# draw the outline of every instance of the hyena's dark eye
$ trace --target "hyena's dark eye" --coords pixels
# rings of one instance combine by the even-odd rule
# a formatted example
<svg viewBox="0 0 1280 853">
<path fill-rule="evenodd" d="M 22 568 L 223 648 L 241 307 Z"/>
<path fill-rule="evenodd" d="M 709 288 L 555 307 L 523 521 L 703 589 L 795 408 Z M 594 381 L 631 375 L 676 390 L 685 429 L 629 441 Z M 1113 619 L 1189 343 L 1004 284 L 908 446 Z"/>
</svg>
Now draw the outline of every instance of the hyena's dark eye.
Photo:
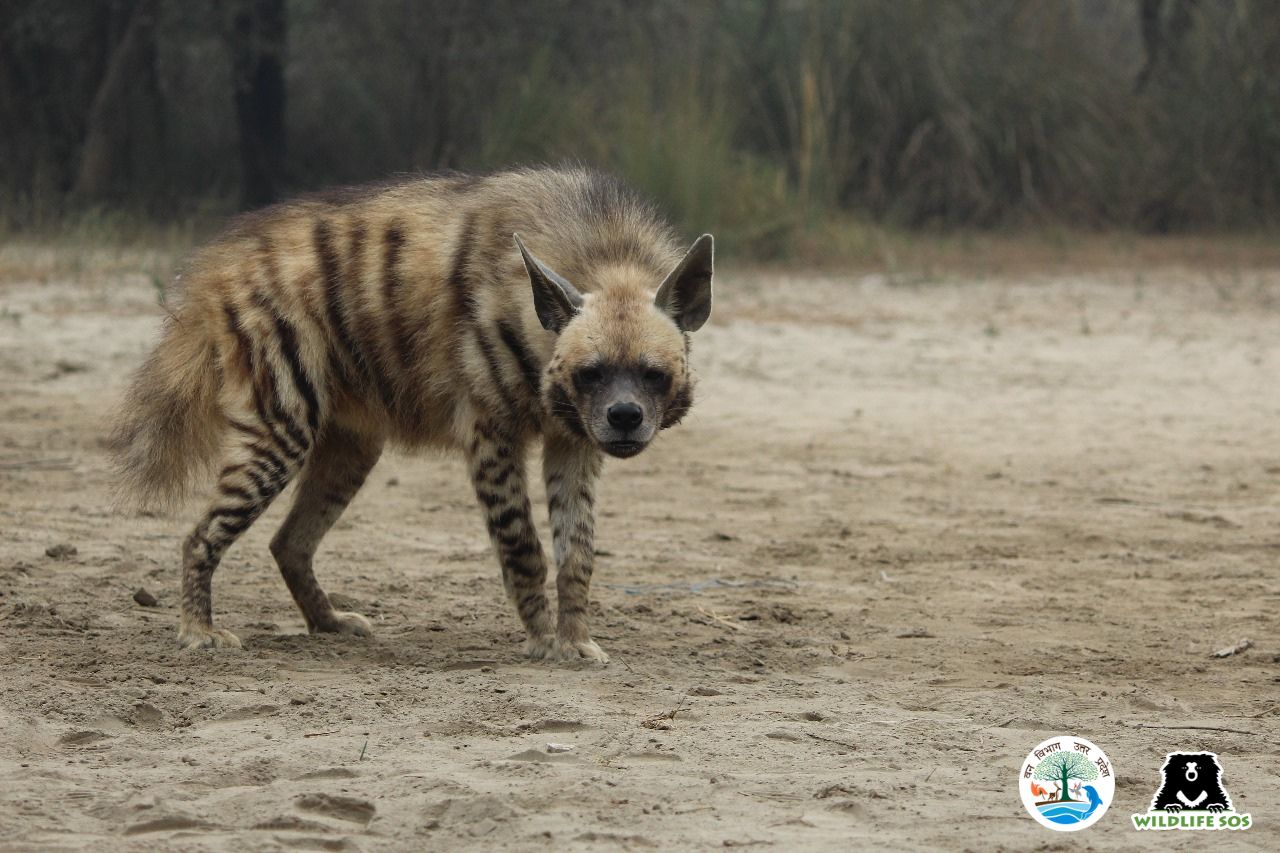
<svg viewBox="0 0 1280 853">
<path fill-rule="evenodd" d="M 670 386 L 671 380 L 670 375 L 663 371 L 655 368 L 650 368 L 644 372 L 643 377 L 644 381 L 649 387 L 659 391 L 664 391 Z"/>
<path fill-rule="evenodd" d="M 598 385 L 604 378 L 603 372 L 600 368 L 592 366 L 579 369 L 574 375 L 574 383 L 580 390 Z"/>
</svg>

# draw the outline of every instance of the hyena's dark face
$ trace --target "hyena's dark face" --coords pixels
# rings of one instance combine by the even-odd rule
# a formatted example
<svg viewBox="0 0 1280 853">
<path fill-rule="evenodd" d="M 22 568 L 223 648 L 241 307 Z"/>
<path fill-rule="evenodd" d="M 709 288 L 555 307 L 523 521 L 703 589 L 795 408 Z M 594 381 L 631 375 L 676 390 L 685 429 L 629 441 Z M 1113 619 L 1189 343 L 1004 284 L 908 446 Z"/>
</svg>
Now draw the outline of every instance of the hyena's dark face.
<svg viewBox="0 0 1280 853">
<path fill-rule="evenodd" d="M 709 235 L 699 239 L 653 295 L 653 285 L 639 269 L 613 270 L 609 286 L 584 296 L 521 247 L 533 283 L 535 307 L 544 326 L 560 335 L 543 384 L 547 410 L 573 432 L 596 443 L 607 454 L 626 459 L 644 450 L 660 430 L 677 424 L 691 406 L 693 380 L 688 367 L 688 334 L 702 326 L 710 314 L 713 242 Z"/>
<path fill-rule="evenodd" d="M 653 348 L 636 358 L 614 360 L 609 351 L 586 352 L 584 359 L 564 358 L 551 384 L 553 413 L 583 432 L 609 454 L 621 458 L 633 457 L 648 446 L 660 428 L 676 423 L 688 408 L 691 397 L 691 381 L 678 336 L 674 336 L 679 355 Z M 588 314 L 581 319 L 584 332 L 596 324 Z M 571 352 L 582 349 L 572 345 L 564 348 Z"/>
</svg>

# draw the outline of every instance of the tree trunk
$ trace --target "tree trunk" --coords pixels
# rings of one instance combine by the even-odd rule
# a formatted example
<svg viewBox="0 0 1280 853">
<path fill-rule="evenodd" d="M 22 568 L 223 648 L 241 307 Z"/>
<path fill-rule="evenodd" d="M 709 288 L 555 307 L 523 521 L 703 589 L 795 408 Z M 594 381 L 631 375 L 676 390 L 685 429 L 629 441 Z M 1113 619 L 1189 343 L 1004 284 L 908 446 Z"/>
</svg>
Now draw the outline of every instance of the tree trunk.
<svg viewBox="0 0 1280 853">
<path fill-rule="evenodd" d="M 286 99 L 284 76 L 286 37 L 286 12 L 284 0 L 228 0 L 224 3 L 225 19 L 224 33 L 231 59 L 234 103 L 237 118 L 241 168 L 241 205 L 247 208 L 268 204 L 277 199 L 282 179 L 285 156 L 285 129 L 284 118 Z"/>
<path fill-rule="evenodd" d="M 1140 0 L 1139 9 L 1140 28 L 1146 55 L 1146 60 L 1138 75 L 1135 85 L 1136 91 L 1142 91 L 1155 76 L 1176 71 L 1182 60 L 1181 52 L 1186 38 L 1193 24 L 1193 10 L 1198 0 Z"/>
<path fill-rule="evenodd" d="M 92 101 L 73 194 L 89 200 L 109 200 L 129 194 L 138 194 L 139 184 L 154 178 L 156 164 L 160 162 L 163 132 L 163 112 L 157 70 L 157 50 L 156 33 L 158 0 L 140 0 L 122 9 L 123 31 L 110 53 L 106 69 Z"/>
</svg>

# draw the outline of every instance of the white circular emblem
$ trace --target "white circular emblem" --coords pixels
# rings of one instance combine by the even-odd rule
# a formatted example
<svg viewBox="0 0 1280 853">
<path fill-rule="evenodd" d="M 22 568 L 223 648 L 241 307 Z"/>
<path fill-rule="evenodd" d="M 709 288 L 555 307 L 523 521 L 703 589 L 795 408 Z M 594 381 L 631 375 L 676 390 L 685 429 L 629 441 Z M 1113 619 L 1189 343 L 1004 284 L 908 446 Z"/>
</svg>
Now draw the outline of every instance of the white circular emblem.
<svg viewBox="0 0 1280 853">
<path fill-rule="evenodd" d="M 1031 750 L 1019 771 L 1019 788 L 1022 801 L 1028 812 L 1043 826 L 1056 831 L 1076 831 L 1093 825 L 1105 814 L 1113 800 L 1115 785 L 1115 770 L 1106 754 L 1092 742 L 1080 737 L 1064 735 L 1047 739 Z"/>
</svg>

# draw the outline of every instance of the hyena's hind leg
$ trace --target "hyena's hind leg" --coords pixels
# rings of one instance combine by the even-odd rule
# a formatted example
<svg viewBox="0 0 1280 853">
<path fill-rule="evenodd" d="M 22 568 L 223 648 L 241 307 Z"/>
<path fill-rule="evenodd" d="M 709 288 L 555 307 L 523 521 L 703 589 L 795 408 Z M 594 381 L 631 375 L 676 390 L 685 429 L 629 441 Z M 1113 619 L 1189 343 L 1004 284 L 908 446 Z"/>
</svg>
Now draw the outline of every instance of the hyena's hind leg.
<svg viewBox="0 0 1280 853">
<path fill-rule="evenodd" d="M 239 641 L 232 633 L 212 627 L 211 578 L 227 548 L 257 519 L 302 467 L 323 421 L 322 392 L 316 386 L 316 366 L 304 363 L 298 331 L 268 295 L 269 287 L 254 290 L 245 301 L 224 303 L 225 334 L 220 343 L 223 382 L 220 402 L 236 444 L 220 474 L 215 499 L 184 545 L 182 614 L 178 642 L 188 648 L 239 646 Z"/>
<path fill-rule="evenodd" d="M 379 458 L 384 442 L 382 438 L 360 434 L 331 425 L 324 428 L 300 476 L 293 505 L 286 519 L 272 541 L 270 547 L 288 587 L 304 618 L 310 633 L 338 633 L 368 636 L 372 633 L 369 621 L 360 614 L 335 610 L 317 580 L 312 567 L 314 555 L 321 540 L 339 518 Z"/>
<path fill-rule="evenodd" d="M 178 640 L 183 648 L 239 647 L 240 640 L 231 632 L 213 627 L 211 589 L 213 574 L 226 550 L 263 512 L 296 474 L 309 449 L 309 439 L 301 432 L 293 439 L 287 439 L 264 426 L 259 428 L 234 420 L 233 425 L 240 442 L 228 465 L 220 472 L 214 500 L 185 542 L 183 550 L 182 609 Z"/>
</svg>

